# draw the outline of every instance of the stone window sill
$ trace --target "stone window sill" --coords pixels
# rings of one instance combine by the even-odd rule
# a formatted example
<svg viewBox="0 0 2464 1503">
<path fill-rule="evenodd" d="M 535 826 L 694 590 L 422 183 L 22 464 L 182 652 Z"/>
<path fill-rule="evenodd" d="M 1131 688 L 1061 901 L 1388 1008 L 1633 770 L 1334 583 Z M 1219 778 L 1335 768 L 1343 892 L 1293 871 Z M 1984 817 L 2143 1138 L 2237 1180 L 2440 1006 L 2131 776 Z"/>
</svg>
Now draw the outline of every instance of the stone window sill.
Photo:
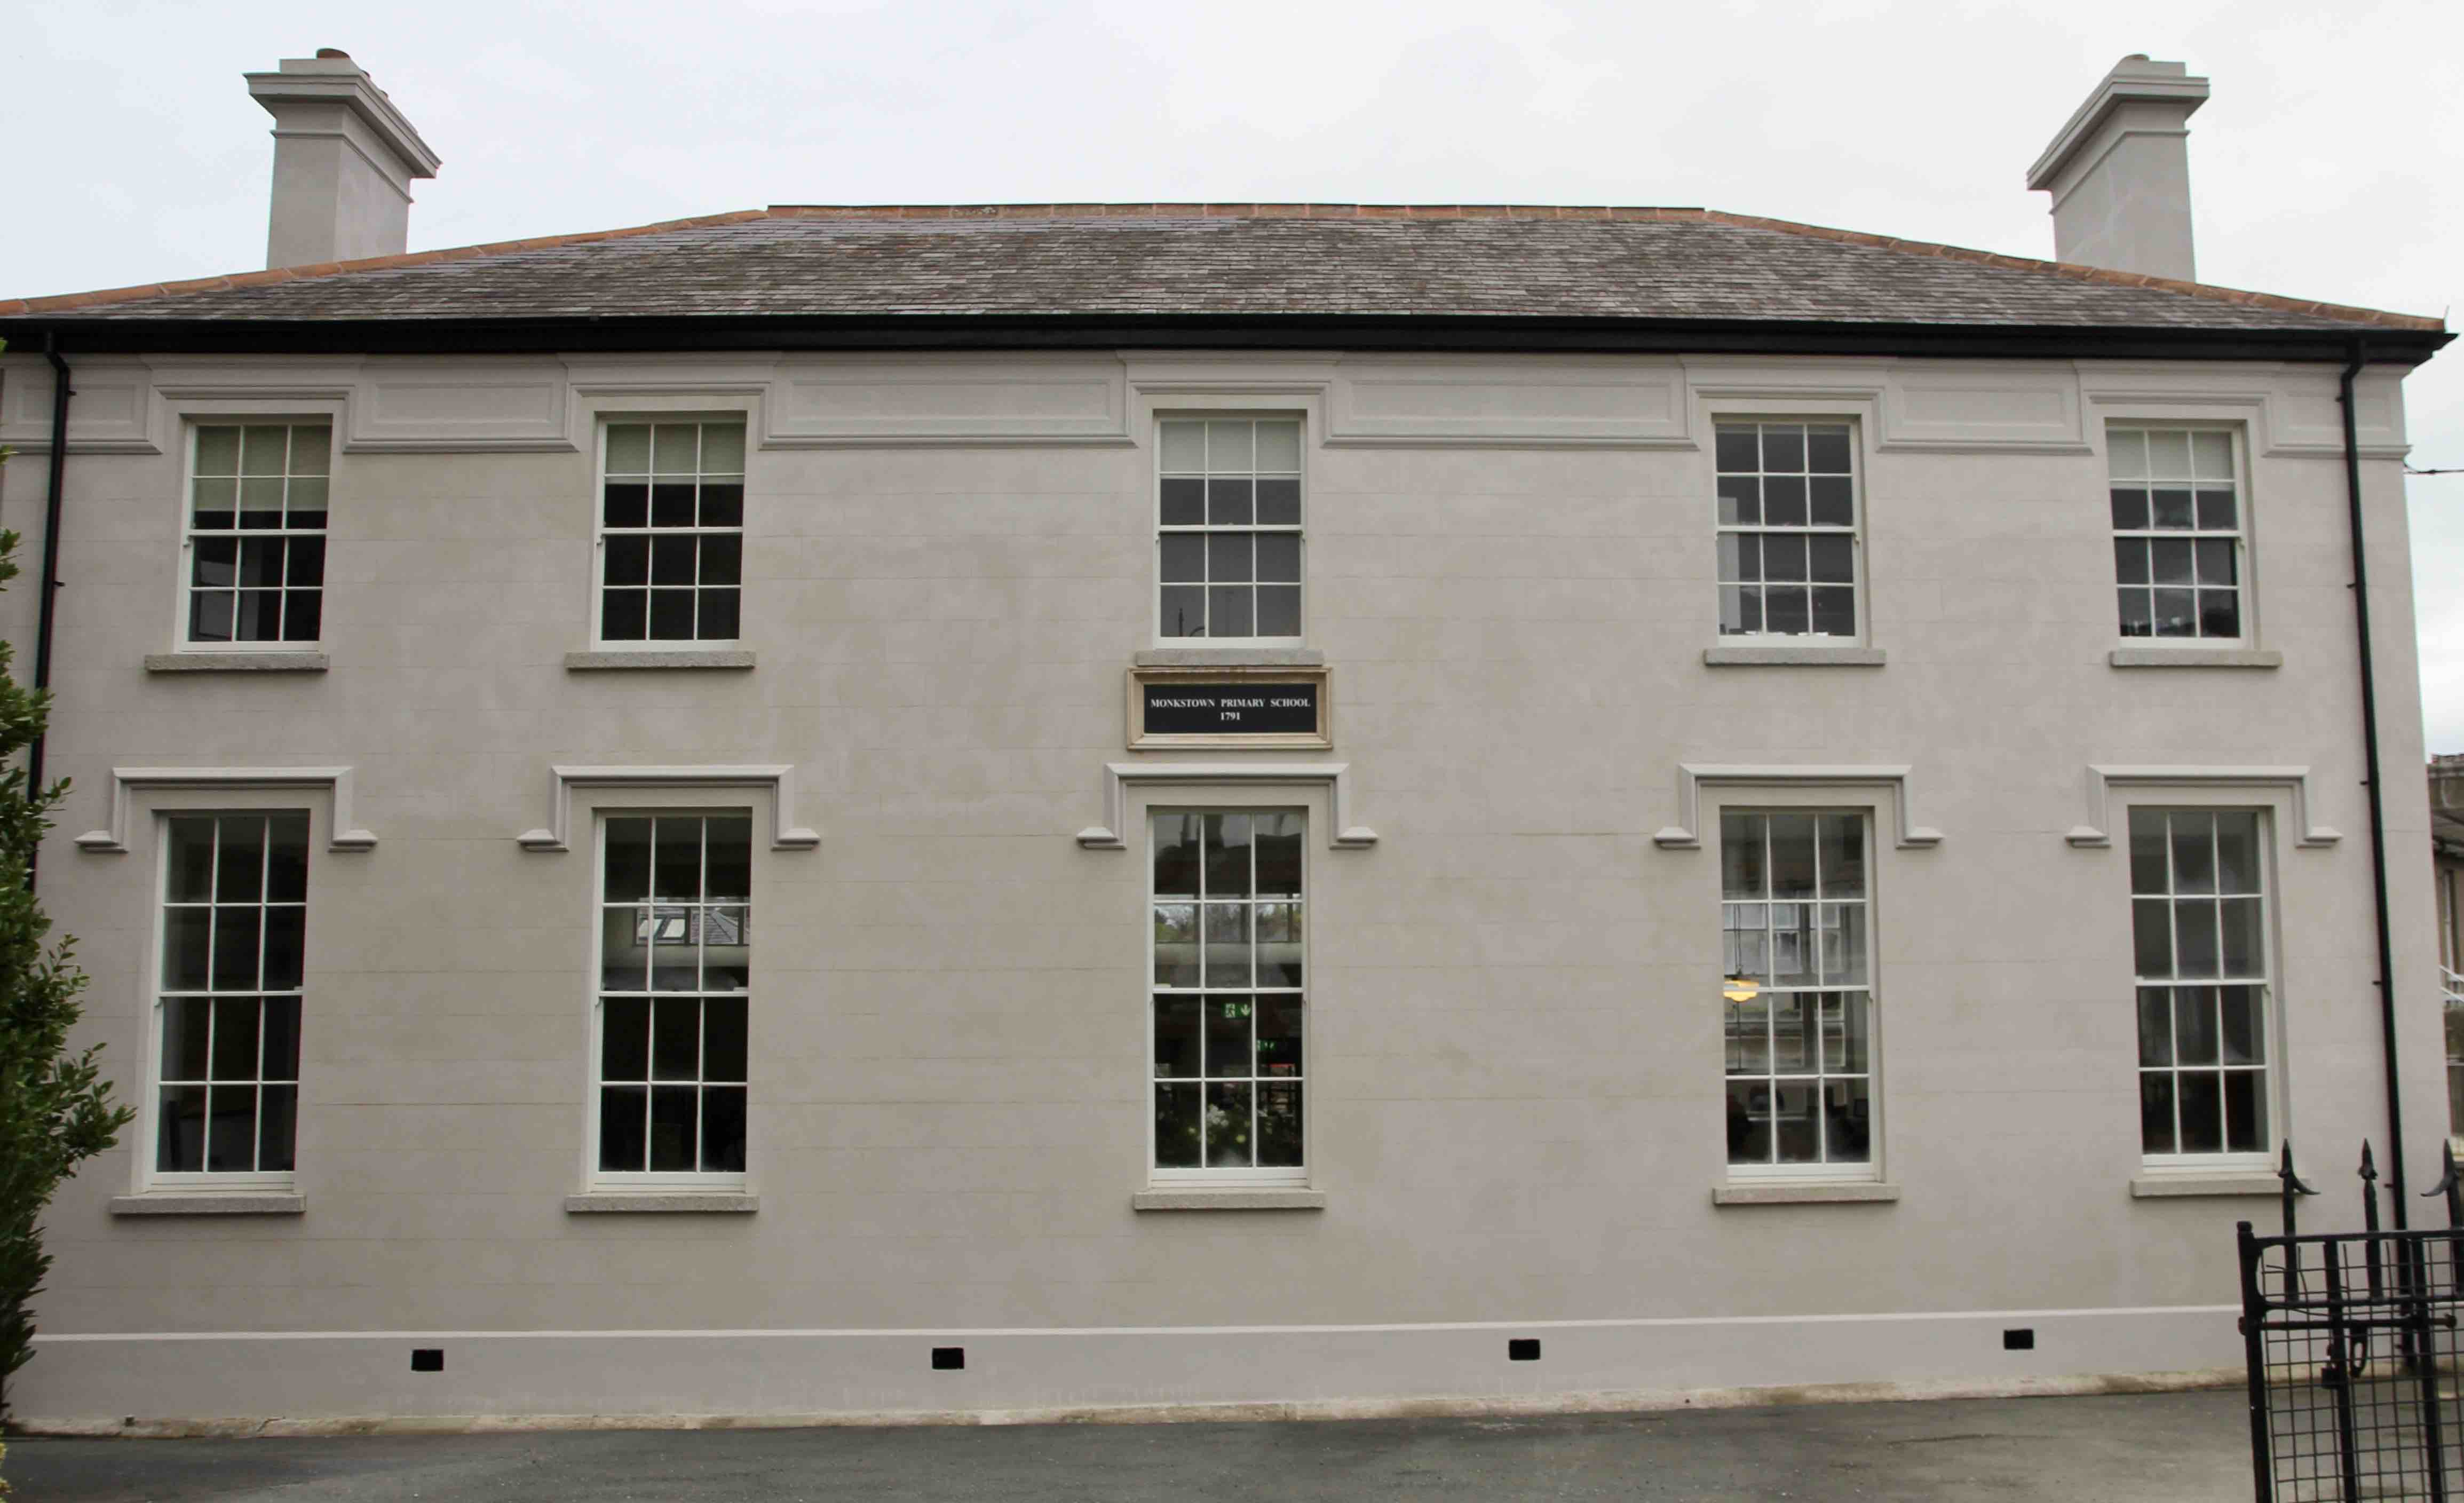
<svg viewBox="0 0 2464 1503">
<path fill-rule="evenodd" d="M 147 654 L 143 659 L 143 670 L 150 674 L 181 673 L 326 673 L 330 669 L 329 655 L 321 652 L 200 652 Z"/>
<path fill-rule="evenodd" d="M 1846 1203 L 1896 1203 L 1902 1198 L 1899 1184 L 1868 1182 L 1785 1182 L 1758 1183 L 1745 1182 L 1713 1186 L 1714 1205 L 1794 1205 Z"/>
<path fill-rule="evenodd" d="M 756 653 L 750 650 L 614 650 L 567 652 L 562 663 L 567 671 L 715 670 L 731 671 L 752 670 L 756 665 Z"/>
<path fill-rule="evenodd" d="M 294 1192 L 249 1192 L 216 1191 L 192 1193 L 159 1192 L 111 1198 L 106 1208 L 112 1216 L 205 1215 L 297 1216 L 304 1214 L 304 1195 Z"/>
<path fill-rule="evenodd" d="M 1323 1210 L 1328 1203 L 1326 1193 L 1305 1189 L 1226 1188 L 1153 1189 L 1135 1194 L 1132 1203 L 1134 1211 Z"/>
<path fill-rule="evenodd" d="M 564 1210 L 572 1214 L 749 1214 L 759 1211 L 759 1196 L 748 1193 L 702 1191 L 618 1191 L 576 1194 L 565 1197 Z"/>
<path fill-rule="evenodd" d="M 2279 1196 L 2283 1187 L 2277 1176 L 2262 1172 L 2236 1174 L 2148 1174 L 2132 1178 L 2129 1190 L 2134 1199 Z"/>
<path fill-rule="evenodd" d="M 2110 666 L 2120 669 L 2156 668 L 2160 669 L 2207 668 L 2275 670 L 2282 665 L 2281 652 L 2248 649 L 2157 648 L 2117 648 L 2109 653 Z"/>
<path fill-rule="evenodd" d="M 1881 667 L 1887 662 L 1885 651 L 1878 648 L 1770 646 L 1735 646 L 1706 648 L 1702 658 L 1707 667 Z"/>
<path fill-rule="evenodd" d="M 1148 649 L 1134 652 L 1133 665 L 1139 667 L 1187 667 L 1209 668 L 1252 667 L 1322 667 L 1327 660 L 1323 651 L 1304 648 L 1223 648 L 1199 647 Z"/>
</svg>

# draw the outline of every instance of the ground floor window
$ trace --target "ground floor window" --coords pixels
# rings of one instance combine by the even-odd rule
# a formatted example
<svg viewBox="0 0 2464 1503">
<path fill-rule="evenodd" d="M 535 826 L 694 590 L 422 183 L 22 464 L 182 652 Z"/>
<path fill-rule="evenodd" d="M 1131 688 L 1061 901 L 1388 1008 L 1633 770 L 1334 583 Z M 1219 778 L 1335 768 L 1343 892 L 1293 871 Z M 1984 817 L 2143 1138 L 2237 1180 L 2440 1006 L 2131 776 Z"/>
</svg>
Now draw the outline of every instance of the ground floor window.
<svg viewBox="0 0 2464 1503">
<path fill-rule="evenodd" d="M 2451 984 L 2444 996 L 2444 1025 L 2451 1136 L 2464 1136 L 2464 985 Z"/>
<path fill-rule="evenodd" d="M 1866 822 L 1862 812 L 1727 811 L 1722 815 L 1723 924 L 1727 1159 L 1733 1173 L 1782 1175 L 1866 1172 L 1874 1153 L 1874 1020 Z"/>
<path fill-rule="evenodd" d="M 609 814 L 601 821 L 600 963 L 597 1010 L 597 1169 L 606 1176 L 743 1174 L 746 1169 L 751 842 L 751 819 L 739 814 Z"/>
<path fill-rule="evenodd" d="M 308 817 L 303 811 L 175 814 L 166 818 L 158 993 L 154 1170 L 160 1175 L 286 1176 L 295 1170 L 306 907 Z"/>
<path fill-rule="evenodd" d="M 2464 1136 L 2464 868 L 2446 864 L 2444 854 L 2434 874 L 2440 935 L 2440 974 L 2450 1107 L 2451 1135 Z"/>
<path fill-rule="evenodd" d="M 2143 1149 L 2151 1161 L 2266 1153 L 2270 1130 L 2268 963 L 2260 818 L 2253 811 L 2138 809 L 2129 816 Z"/>
<path fill-rule="evenodd" d="M 1304 1161 L 1305 917 L 1303 814 L 1301 810 L 1157 810 L 1151 815 L 1153 1168 L 1163 1171 L 1301 1171 Z"/>
<path fill-rule="evenodd" d="M 2451 1134 L 2464 1137 L 2464 868 L 2442 865 L 2435 873 L 2439 914 L 2441 949 L 2441 985 L 2451 1116 Z"/>
</svg>

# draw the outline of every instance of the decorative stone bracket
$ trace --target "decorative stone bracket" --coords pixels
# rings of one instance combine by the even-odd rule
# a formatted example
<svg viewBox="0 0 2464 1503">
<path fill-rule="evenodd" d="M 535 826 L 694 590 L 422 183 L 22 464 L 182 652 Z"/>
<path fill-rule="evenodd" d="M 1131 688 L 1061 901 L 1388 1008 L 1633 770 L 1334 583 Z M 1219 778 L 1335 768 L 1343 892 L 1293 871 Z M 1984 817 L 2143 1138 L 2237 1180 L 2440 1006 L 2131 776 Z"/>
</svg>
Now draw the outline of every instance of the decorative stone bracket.
<svg viewBox="0 0 2464 1503">
<path fill-rule="evenodd" d="M 75 837 L 77 847 L 91 853 L 125 853 L 132 792 L 155 789 L 253 791 L 320 789 L 331 791 L 331 825 L 328 848 L 334 851 L 366 851 L 377 846 L 377 835 L 354 825 L 351 766 L 300 766 L 293 767 L 115 767 L 106 826 Z"/>
<path fill-rule="evenodd" d="M 525 850 L 545 852 L 567 852 L 573 790 L 580 788 L 643 788 L 684 791 L 724 789 L 767 791 L 775 821 L 772 846 L 776 850 L 807 850 L 817 848 L 822 838 L 815 829 L 794 826 L 794 769 L 792 764 L 770 765 L 554 766 L 549 826 L 523 832 L 516 838 Z"/>
<path fill-rule="evenodd" d="M 1341 763 L 1277 763 L 1173 762 L 1169 763 L 1108 763 L 1105 770 L 1103 823 L 1078 831 L 1077 842 L 1088 850 L 1123 851 L 1128 846 L 1119 832 L 1125 820 L 1126 785 L 1132 783 L 1159 785 L 1230 784 L 1248 785 L 1325 785 L 1331 789 L 1331 849 L 1344 850 L 1368 849 L 1378 841 L 1375 830 L 1350 823 L 1349 764 Z"/>
<path fill-rule="evenodd" d="M 2332 847 L 2343 839 L 2340 830 L 2311 823 L 2307 766 L 2152 765 L 2089 764 L 2085 781 L 2085 821 L 2066 833 L 2065 840 L 2074 847 L 2087 849 L 2110 847 L 2110 791 L 2116 787 L 2161 786 L 2290 791 L 2297 846 L 2315 849 Z"/>
<path fill-rule="evenodd" d="M 1896 844 L 1902 849 L 1928 849 L 1941 843 L 1941 831 L 1914 824 L 1910 807 L 1909 765 L 1789 765 L 1680 764 L 1678 784 L 1678 823 L 1656 832 L 1652 839 L 1662 849 L 1684 850 L 1700 849 L 1700 789 L 1705 785 L 1774 785 L 1793 787 L 1871 787 L 1887 785 L 1892 790 L 1897 825 Z"/>
</svg>

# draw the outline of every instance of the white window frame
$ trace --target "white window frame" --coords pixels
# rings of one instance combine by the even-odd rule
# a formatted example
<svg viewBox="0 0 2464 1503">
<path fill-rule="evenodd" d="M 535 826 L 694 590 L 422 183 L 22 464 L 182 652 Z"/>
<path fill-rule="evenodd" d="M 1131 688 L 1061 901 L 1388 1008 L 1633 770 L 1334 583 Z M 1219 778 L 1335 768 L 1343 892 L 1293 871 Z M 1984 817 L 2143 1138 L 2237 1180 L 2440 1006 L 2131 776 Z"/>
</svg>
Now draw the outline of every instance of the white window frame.
<svg viewBox="0 0 2464 1503">
<path fill-rule="evenodd" d="M 234 804 L 228 797 L 163 800 L 147 813 L 155 853 L 145 898 L 150 914 L 150 944 L 140 981 L 143 1025 L 143 1090 L 135 1119 L 134 1187 L 138 1193 L 217 1191 L 259 1193 L 295 1191 L 298 1184 L 297 1164 L 306 1157 L 304 1083 L 307 1070 L 306 1043 L 311 1030 L 308 1000 L 314 993 L 313 917 L 319 907 L 317 889 L 329 816 L 312 803 Z M 295 1087 L 294 1169 L 286 1171 L 165 1171 L 158 1168 L 163 1057 L 163 971 L 167 950 L 168 825 L 173 817 L 265 816 L 300 813 L 307 819 L 308 882 L 305 907 L 312 918 L 303 929 L 299 1078 Z"/>
<path fill-rule="evenodd" d="M 602 1065 L 605 1039 L 601 1008 L 601 926 L 605 903 L 605 824 L 608 817 L 747 817 L 751 821 L 750 852 L 753 893 L 746 895 L 748 920 L 757 936 L 760 933 L 759 894 L 770 884 L 765 856 L 771 844 L 762 837 L 773 815 L 765 804 L 723 795 L 712 802 L 678 803 L 674 789 L 596 789 L 580 814 L 590 831 L 590 860 L 583 867 L 588 878 L 583 1017 L 587 1038 L 583 1094 L 583 1132 L 581 1183 L 589 1192 L 655 1191 L 750 1192 L 758 1161 L 756 1107 L 767 1083 L 760 1078 L 758 1051 L 759 1032 L 758 1003 L 767 985 L 758 943 L 748 958 L 746 1101 L 746 1162 L 744 1171 L 605 1171 L 600 1168 Z"/>
<path fill-rule="evenodd" d="M 588 603 L 592 650 L 607 652 L 694 652 L 733 650 L 744 643 L 744 613 L 749 596 L 747 581 L 752 497 L 751 475 L 758 428 L 747 410 L 693 409 L 676 410 L 605 410 L 592 413 L 594 453 L 591 496 L 592 545 Z M 607 537 L 605 486 L 609 431 L 615 426 L 741 426 L 745 431 L 743 489 L 743 515 L 733 531 L 739 541 L 737 634 L 728 638 L 605 638 L 604 626 Z M 695 527 L 665 530 L 700 536 L 728 533 L 731 529 L 700 527 L 697 518 Z M 697 437 L 696 486 L 700 480 Z M 638 529 L 616 529 L 628 535 Z M 660 529 L 646 529 L 654 538 Z"/>
<path fill-rule="evenodd" d="M 1316 942 L 1324 868 L 1315 851 L 1331 828 L 1331 790 L 1322 786 L 1221 785 L 1133 785 L 1126 791 L 1123 820 L 1139 833 L 1132 846 L 1141 863 L 1136 889 L 1142 941 L 1136 998 L 1144 1048 L 1140 1055 L 1140 1172 L 1144 1183 L 1153 1189 L 1244 1188 L 1309 1188 L 1318 1158 L 1318 1120 L 1324 1096 L 1315 1083 L 1319 1074 L 1317 1016 L 1323 996 Z M 1154 814 L 1188 810 L 1211 812 L 1301 811 L 1304 821 L 1302 845 L 1303 958 L 1302 1078 L 1303 1126 L 1302 1164 L 1296 1167 L 1161 1168 L 1155 1165 L 1154 978 Z"/>
<path fill-rule="evenodd" d="M 2450 974 L 2464 973 L 2464 932 L 2459 932 L 2459 923 L 2464 923 L 2464 881 L 2459 881 L 2459 875 L 2464 875 L 2464 865 L 2449 865 L 2442 859 L 2435 868 L 2434 875 L 2439 913 L 2440 956 L 2443 969 Z"/>
<path fill-rule="evenodd" d="M 1295 406 L 1246 408 L 1158 408 L 1146 427 L 1151 439 L 1145 503 L 1153 541 L 1149 549 L 1149 609 L 1154 645 L 1171 649 L 1290 649 L 1306 644 L 1312 618 L 1309 540 L 1312 488 L 1313 426 L 1309 411 Z M 1287 531 L 1298 541 L 1300 633 L 1292 635 L 1231 637 L 1165 635 L 1163 610 L 1162 549 L 1166 530 L 1162 519 L 1163 425 L 1177 422 L 1278 422 L 1290 421 L 1298 426 L 1300 522 L 1293 525 L 1226 525 L 1221 531 L 1258 535 Z M 1211 537 L 1218 529 L 1208 523 L 1201 529 L 1175 527 L 1173 533 Z"/>
<path fill-rule="evenodd" d="M 341 425 L 340 414 L 290 410 L 261 413 L 201 411 L 180 413 L 181 450 L 178 506 L 180 536 L 172 640 L 175 653 L 265 653 L 322 652 L 329 635 L 334 529 Z M 319 630 L 316 639 L 263 641 L 195 641 L 190 638 L 196 533 L 194 497 L 198 453 L 202 431 L 209 428 L 297 427 L 319 425 L 327 427 L 327 523 L 317 535 L 325 542 L 324 570 L 319 582 Z M 261 531 L 258 536 L 286 538 L 309 535 L 306 530 L 286 528 Z"/>
<path fill-rule="evenodd" d="M 2116 647 L 2134 651 L 2187 652 L 2256 648 L 2259 642 L 2257 602 L 2254 567 L 2255 542 L 2253 457 L 2248 426 L 2240 421 L 2153 416 L 2114 416 L 2104 422 L 2098 453 L 2102 471 L 2099 494 L 2108 558 L 2108 615 Z M 2192 540 L 2220 536 L 2194 528 L 2188 532 L 2149 527 L 2125 532 L 2114 525 L 2112 514 L 2113 436 L 2125 432 L 2221 432 L 2229 437 L 2234 468 L 2236 527 L 2233 534 L 2239 635 L 2173 637 L 2123 635 L 2120 627 L 2119 593 L 2123 586 L 2111 545 L 2122 537 Z"/>
<path fill-rule="evenodd" d="M 1861 984 L 1866 1000 L 1867 1098 L 1870 1116 L 1868 1157 L 1865 1162 L 1739 1164 L 1727 1160 L 1725 1119 L 1727 1080 L 1726 1070 L 1726 1007 L 1724 998 L 1714 1022 L 1724 1129 L 1719 1138 L 1723 1173 L 1730 1184 L 1832 1184 L 1883 1183 L 1887 1124 L 1884 1062 L 1886 1026 L 1882 1005 L 1881 908 L 1885 844 L 1879 843 L 1886 827 L 1876 805 L 1851 791 L 1843 798 L 1839 789 L 1735 785 L 1704 797 L 1699 829 L 1709 832 L 1702 844 L 1715 855 L 1711 865 L 1713 932 L 1725 946 L 1725 846 L 1720 834 L 1727 814 L 1828 814 L 1856 816 L 1862 821 L 1866 864 L 1866 981 Z M 1704 995 L 1717 999 L 1725 974 L 1725 955 L 1714 958 L 1712 985 Z M 1790 988 L 1815 992 L 1842 988 Z"/>
<path fill-rule="evenodd" d="M 2264 1090 L 2268 1115 L 2268 1145 L 2288 1140 L 2292 1134 L 2288 1106 L 2285 1006 L 2282 991 L 2282 952 L 2277 932 L 2282 868 L 2276 852 L 2281 829 L 2285 829 L 2289 813 L 2275 802 L 2199 797 L 2193 789 L 2171 792 L 2160 789 L 2123 801 L 2116 815 L 2115 845 L 2122 850 L 2123 944 L 2127 957 L 2128 1029 L 2124 1046 L 2130 1071 L 2130 1121 L 2141 1165 L 2153 1176 L 2195 1176 L 2272 1171 L 2277 1165 L 2272 1146 L 2254 1152 L 2146 1154 L 2140 1129 L 2140 1078 L 2146 1070 L 2139 1060 L 2138 989 L 2143 985 L 2256 984 L 2260 993 Z M 2137 975 L 2134 904 L 2138 899 L 2128 856 L 2133 818 L 2141 813 L 2255 814 L 2260 879 L 2260 936 L 2264 979 L 2257 981 L 2144 980 Z M 2177 1075 L 2183 1068 L 2177 1064 L 2168 1068 Z"/>
<path fill-rule="evenodd" d="M 1713 648 L 1781 648 L 1844 652 L 1869 647 L 1872 634 L 1868 547 L 1872 459 L 1868 405 L 1862 403 L 1845 404 L 1827 410 L 1821 406 L 1766 405 L 1705 404 L 1703 412 L 1704 495 L 1707 499 L 1712 526 L 1711 587 L 1708 618 Z M 1853 522 L 1849 530 L 1855 630 L 1848 635 L 1722 632 L 1718 542 L 1723 534 L 1770 531 L 1765 526 L 1723 523 L 1719 519 L 1718 428 L 1745 424 L 1791 424 L 1844 426 L 1849 430 Z M 1791 534 L 1813 536 L 1810 523 L 1805 529 L 1780 529 Z"/>
</svg>

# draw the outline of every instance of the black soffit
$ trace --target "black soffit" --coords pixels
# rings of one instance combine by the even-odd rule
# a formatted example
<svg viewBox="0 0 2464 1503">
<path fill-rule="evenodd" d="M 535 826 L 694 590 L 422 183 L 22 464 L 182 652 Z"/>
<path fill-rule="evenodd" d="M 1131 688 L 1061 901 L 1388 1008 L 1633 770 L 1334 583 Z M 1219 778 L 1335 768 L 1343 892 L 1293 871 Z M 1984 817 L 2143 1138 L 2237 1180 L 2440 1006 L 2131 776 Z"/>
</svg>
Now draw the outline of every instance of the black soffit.
<svg viewBox="0 0 2464 1503">
<path fill-rule="evenodd" d="M 2195 329 L 2178 327 L 2029 326 L 1762 320 L 1537 319 L 1526 317 L 1259 315 L 1194 317 L 902 315 L 895 317 L 590 317 L 564 319 L 165 320 L 31 315 L 0 318 L 0 337 L 21 353 L 39 348 L 48 337 L 62 353 L 526 354 L 617 351 L 822 352 L 1225 349 L 1477 354 L 1746 354 L 1993 359 L 2165 359 L 2308 362 L 2343 361 L 2361 341 L 2373 363 L 2417 365 L 2454 339 L 2451 332 L 2380 327 Z"/>
</svg>

